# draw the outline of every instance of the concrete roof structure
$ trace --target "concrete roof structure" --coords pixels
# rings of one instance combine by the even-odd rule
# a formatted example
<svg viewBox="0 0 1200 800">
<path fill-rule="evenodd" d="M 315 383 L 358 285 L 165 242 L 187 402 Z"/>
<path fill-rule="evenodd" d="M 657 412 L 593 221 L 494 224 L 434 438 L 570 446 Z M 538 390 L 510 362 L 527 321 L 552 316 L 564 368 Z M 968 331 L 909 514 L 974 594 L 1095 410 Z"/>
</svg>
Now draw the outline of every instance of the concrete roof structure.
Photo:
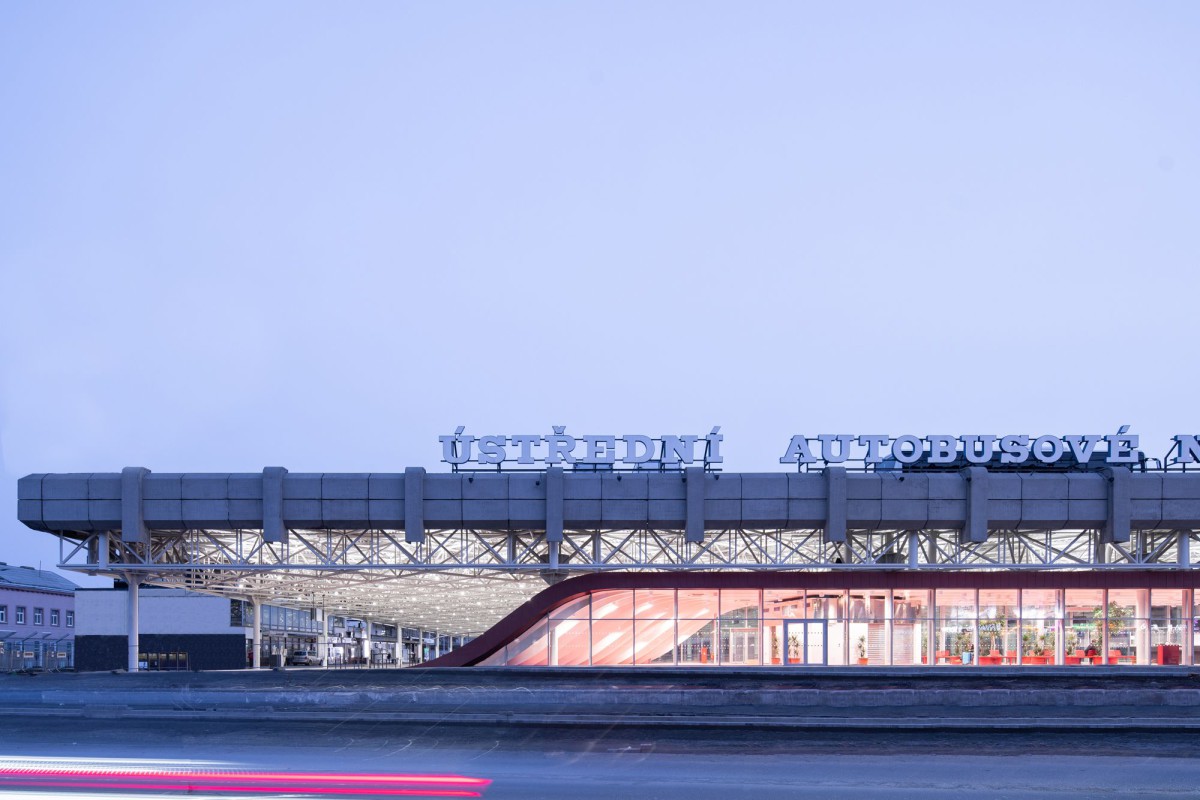
<svg viewBox="0 0 1200 800">
<path fill-rule="evenodd" d="M 1192 541 L 1200 534 L 1200 472 L 1106 467 L 1092 471 L 990 471 L 981 465 L 947 472 L 880 471 L 855 472 L 833 466 L 814 472 L 720 473 L 692 467 L 662 472 L 528 471 L 427 474 L 422 467 L 394 473 L 292 473 L 274 466 L 257 473 L 158 474 L 133 466 L 118 473 L 32 474 L 19 480 L 18 517 L 29 527 L 59 535 L 63 550 L 62 568 L 286 604 L 325 607 L 329 612 L 467 633 L 480 632 L 548 585 L 571 575 L 622 570 L 865 570 L 901 567 L 913 570 L 976 569 L 1194 569 Z"/>
</svg>

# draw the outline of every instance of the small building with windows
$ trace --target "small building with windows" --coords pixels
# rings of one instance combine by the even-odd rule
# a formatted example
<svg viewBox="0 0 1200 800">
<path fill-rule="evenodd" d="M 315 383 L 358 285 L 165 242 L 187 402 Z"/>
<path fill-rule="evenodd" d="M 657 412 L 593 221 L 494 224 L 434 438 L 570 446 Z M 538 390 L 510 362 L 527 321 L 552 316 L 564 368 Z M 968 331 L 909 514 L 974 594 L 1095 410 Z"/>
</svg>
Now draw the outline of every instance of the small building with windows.
<svg viewBox="0 0 1200 800">
<path fill-rule="evenodd" d="M 142 670 L 238 669 L 246 666 L 253 621 L 249 605 L 237 600 L 200 594 L 183 589 L 148 587 L 142 589 L 138 612 L 142 629 L 138 659 Z M 127 588 L 119 582 L 112 588 L 79 588 L 76 667 L 82 672 L 126 668 L 128 658 L 128 641 L 125 631 L 128 615 Z"/>
<path fill-rule="evenodd" d="M 75 656 L 75 584 L 59 574 L 25 566 L 11 566 L 0 562 L 0 668 L 6 671 L 29 670 L 73 669 Z"/>
</svg>

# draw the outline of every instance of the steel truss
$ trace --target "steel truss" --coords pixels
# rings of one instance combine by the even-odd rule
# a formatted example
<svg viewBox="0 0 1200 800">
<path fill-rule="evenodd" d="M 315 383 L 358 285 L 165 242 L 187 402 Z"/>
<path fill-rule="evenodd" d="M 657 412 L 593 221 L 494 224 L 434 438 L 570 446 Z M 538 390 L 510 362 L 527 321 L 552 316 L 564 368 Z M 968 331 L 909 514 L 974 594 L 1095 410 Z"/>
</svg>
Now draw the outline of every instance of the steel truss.
<svg viewBox="0 0 1200 800">
<path fill-rule="evenodd" d="M 723 530 L 706 532 L 703 542 L 687 542 L 682 532 L 642 529 L 565 531 L 562 542 L 548 542 L 543 531 L 433 530 L 422 543 L 406 543 L 403 532 L 383 530 L 291 530 L 285 543 L 265 543 L 259 530 L 220 531 L 198 529 L 182 531 L 153 531 L 148 545 L 123 542 L 117 533 L 60 534 L 60 568 L 236 597 L 269 599 L 276 604 L 325 608 L 329 613 L 388 621 L 462 633 L 480 633 L 549 583 L 572 574 L 614 570 L 859 570 L 907 568 L 916 570 L 1195 569 L 1197 530 L 1136 530 L 1128 543 L 1104 543 L 1100 530 L 992 531 L 984 543 L 964 542 L 956 530 L 849 531 L 845 543 L 827 542 L 821 530 Z"/>
</svg>

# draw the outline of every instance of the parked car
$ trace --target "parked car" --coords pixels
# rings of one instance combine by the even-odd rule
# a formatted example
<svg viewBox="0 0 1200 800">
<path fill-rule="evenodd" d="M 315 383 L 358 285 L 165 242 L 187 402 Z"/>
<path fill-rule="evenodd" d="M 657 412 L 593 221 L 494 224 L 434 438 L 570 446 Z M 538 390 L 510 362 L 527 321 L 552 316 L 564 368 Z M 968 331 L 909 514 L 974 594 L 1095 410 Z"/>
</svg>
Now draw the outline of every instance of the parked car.
<svg viewBox="0 0 1200 800">
<path fill-rule="evenodd" d="M 290 662 L 292 666 L 316 666 L 320 665 L 320 660 L 316 651 L 312 650 L 294 650 Z"/>
</svg>

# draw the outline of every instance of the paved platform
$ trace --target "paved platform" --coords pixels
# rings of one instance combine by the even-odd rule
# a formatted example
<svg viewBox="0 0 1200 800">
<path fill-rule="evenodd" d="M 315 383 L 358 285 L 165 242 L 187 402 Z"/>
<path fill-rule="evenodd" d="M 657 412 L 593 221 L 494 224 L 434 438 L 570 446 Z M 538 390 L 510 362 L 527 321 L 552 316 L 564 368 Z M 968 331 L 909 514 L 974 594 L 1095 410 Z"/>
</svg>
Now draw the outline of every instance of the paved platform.
<svg viewBox="0 0 1200 800">
<path fill-rule="evenodd" d="M 592 726 L 795 729 L 1100 730 L 1130 729 L 1200 731 L 1200 668 L 1121 668 L 1078 670 L 1027 668 L 911 670 L 856 668 L 815 670 L 611 669 L 509 669 L 305 670 L 180 673 L 7 675 L 0 677 L 0 717 L 115 718 L 157 720 L 274 720 L 457 725 Z"/>
</svg>

